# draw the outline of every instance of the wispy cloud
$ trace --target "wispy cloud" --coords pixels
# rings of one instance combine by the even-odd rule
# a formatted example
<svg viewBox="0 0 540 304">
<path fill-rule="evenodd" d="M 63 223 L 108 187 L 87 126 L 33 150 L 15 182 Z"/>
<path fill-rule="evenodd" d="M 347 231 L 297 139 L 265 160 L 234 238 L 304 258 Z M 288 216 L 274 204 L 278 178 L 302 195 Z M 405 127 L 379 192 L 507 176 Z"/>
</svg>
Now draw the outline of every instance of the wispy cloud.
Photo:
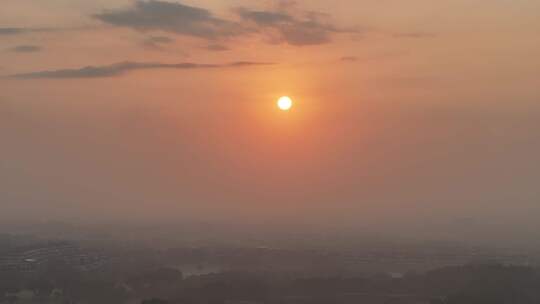
<svg viewBox="0 0 540 304">
<path fill-rule="evenodd" d="M 13 28 L 9 27 L 11 28 L 0 28 L 0 35 L 15 35 L 24 33 L 28 31 L 28 29 L 22 28 Z"/>
<path fill-rule="evenodd" d="M 331 41 L 334 35 L 342 33 L 361 33 L 356 29 L 347 29 L 338 27 L 331 22 L 325 14 L 314 12 L 298 12 L 294 14 L 290 12 L 283 10 L 276 11 L 272 10 L 252 10 L 245 8 L 238 8 L 237 12 L 241 19 L 255 28 L 256 31 L 270 36 L 272 41 L 278 43 L 285 43 L 297 46 L 315 45 L 327 43 Z"/>
<path fill-rule="evenodd" d="M 219 52 L 220 51 L 225 51 L 229 50 L 229 47 L 225 46 L 227 45 L 219 44 L 210 44 L 206 46 L 206 48 L 207 50 Z"/>
<path fill-rule="evenodd" d="M 309 12 L 291 8 L 292 4 L 278 7 L 274 10 L 255 10 L 243 7 L 235 8 L 236 18 L 229 20 L 218 17 L 208 10 L 204 8 L 186 5 L 176 2 L 170 2 L 158 0 L 136 0 L 133 6 L 120 9 L 106 11 L 93 15 L 93 17 L 107 24 L 121 27 L 125 27 L 140 31 L 159 31 L 217 41 L 248 35 L 263 35 L 271 39 L 267 39 L 274 43 L 284 43 L 299 46 L 323 44 L 331 41 L 334 35 L 342 33 L 360 33 L 355 29 L 348 29 L 339 27 L 333 24 L 325 14 L 314 12 Z"/>
<path fill-rule="evenodd" d="M 11 52 L 22 53 L 31 53 L 38 52 L 42 50 L 42 47 L 34 45 L 21 45 L 9 49 L 7 50 Z"/>
<path fill-rule="evenodd" d="M 165 45 L 172 44 L 175 40 L 171 38 L 166 36 L 150 36 L 143 41 L 143 45 L 151 48 L 160 49 L 164 47 Z"/>
<path fill-rule="evenodd" d="M 58 79 L 81 78 L 98 78 L 119 76 L 132 71 L 152 69 L 178 69 L 182 70 L 193 69 L 205 69 L 230 68 L 254 66 L 270 65 L 274 63 L 241 61 L 224 64 L 204 64 L 185 62 L 187 63 L 175 63 L 171 64 L 167 63 L 137 62 L 126 61 L 109 65 L 99 66 L 90 66 L 73 69 L 69 69 L 49 70 L 11 75 L 10 78 L 25 79 Z"/>
<path fill-rule="evenodd" d="M 14 35 L 27 34 L 27 33 L 42 32 L 54 31 L 57 29 L 49 28 L 34 28 L 14 27 L 1 27 L 0 30 L 0 36 Z"/>
<path fill-rule="evenodd" d="M 359 60 L 359 58 L 355 56 L 344 56 L 340 58 L 340 61 L 347 62 L 355 62 Z"/>
</svg>

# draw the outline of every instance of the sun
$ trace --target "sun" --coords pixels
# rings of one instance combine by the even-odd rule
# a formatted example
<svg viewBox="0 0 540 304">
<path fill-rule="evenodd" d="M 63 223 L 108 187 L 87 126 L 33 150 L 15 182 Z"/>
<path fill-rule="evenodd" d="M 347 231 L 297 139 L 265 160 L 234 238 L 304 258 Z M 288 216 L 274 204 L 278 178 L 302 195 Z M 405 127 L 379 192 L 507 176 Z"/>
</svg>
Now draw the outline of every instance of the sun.
<svg viewBox="0 0 540 304">
<path fill-rule="evenodd" d="M 282 96 L 284 97 L 280 97 L 277 102 L 277 105 L 280 110 L 287 111 L 291 109 L 293 104 L 293 102 L 291 98 L 287 96 Z"/>
</svg>

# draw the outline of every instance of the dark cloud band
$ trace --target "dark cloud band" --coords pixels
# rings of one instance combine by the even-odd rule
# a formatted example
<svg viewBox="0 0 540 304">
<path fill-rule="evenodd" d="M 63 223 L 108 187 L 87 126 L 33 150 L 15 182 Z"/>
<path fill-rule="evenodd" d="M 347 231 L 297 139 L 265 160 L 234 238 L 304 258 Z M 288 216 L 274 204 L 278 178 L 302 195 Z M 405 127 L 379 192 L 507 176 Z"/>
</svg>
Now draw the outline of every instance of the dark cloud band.
<svg viewBox="0 0 540 304">
<path fill-rule="evenodd" d="M 137 0 L 134 6 L 129 8 L 107 11 L 94 15 L 95 18 L 105 23 L 117 26 L 132 28 L 137 30 L 146 31 L 159 30 L 184 35 L 208 39 L 215 39 L 239 35 L 243 30 L 241 26 L 233 22 L 215 17 L 211 12 L 205 9 L 186 5 L 180 3 L 176 3 L 154 0 L 145 1 Z"/>
<path fill-rule="evenodd" d="M 239 61 L 225 64 L 211 64 L 183 63 L 169 64 L 165 63 L 123 62 L 102 66 L 89 66 L 77 69 L 65 69 L 41 71 L 28 73 L 17 74 L 10 76 L 10 78 L 25 79 L 58 79 L 81 78 L 98 78 L 119 76 L 129 72 L 137 70 L 156 69 L 180 69 L 184 70 L 191 69 L 205 69 L 228 68 L 254 66 L 270 65 L 273 63 L 243 61 Z"/>
<path fill-rule="evenodd" d="M 275 10 L 253 10 L 246 8 L 239 8 L 235 9 L 237 20 L 229 20 L 217 17 L 210 11 L 202 8 L 185 5 L 180 3 L 155 0 L 136 0 L 132 7 L 107 11 L 92 16 L 105 23 L 116 26 L 125 27 L 141 31 L 163 31 L 176 34 L 211 40 L 219 40 L 246 35 L 258 34 L 270 37 L 269 41 L 276 43 L 286 43 L 299 46 L 323 44 L 331 41 L 333 35 L 341 33 L 359 33 L 355 29 L 341 29 L 330 22 L 325 14 L 310 12 L 295 11 L 294 14 L 285 9 Z"/>
<path fill-rule="evenodd" d="M 21 27 L 23 28 L 15 27 L 2 27 L 4 28 L 0 28 L 0 36 L 17 35 L 39 32 L 45 32 L 54 31 L 58 29 L 48 28 L 27 28 Z"/>
<path fill-rule="evenodd" d="M 42 49 L 42 47 L 34 45 L 22 45 L 18 46 L 8 49 L 8 51 L 19 53 L 29 53 L 40 52 Z"/>
</svg>

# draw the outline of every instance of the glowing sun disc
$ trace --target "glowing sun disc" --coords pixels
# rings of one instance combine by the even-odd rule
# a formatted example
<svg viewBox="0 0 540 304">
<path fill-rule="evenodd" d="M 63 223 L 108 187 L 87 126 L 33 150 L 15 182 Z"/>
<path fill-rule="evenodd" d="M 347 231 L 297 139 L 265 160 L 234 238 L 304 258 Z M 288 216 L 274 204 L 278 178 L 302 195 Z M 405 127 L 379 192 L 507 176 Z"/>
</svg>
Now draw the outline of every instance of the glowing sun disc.
<svg viewBox="0 0 540 304">
<path fill-rule="evenodd" d="M 292 100 L 291 98 L 287 96 L 280 97 L 277 103 L 278 108 L 284 111 L 286 111 L 290 110 L 293 104 Z"/>
</svg>

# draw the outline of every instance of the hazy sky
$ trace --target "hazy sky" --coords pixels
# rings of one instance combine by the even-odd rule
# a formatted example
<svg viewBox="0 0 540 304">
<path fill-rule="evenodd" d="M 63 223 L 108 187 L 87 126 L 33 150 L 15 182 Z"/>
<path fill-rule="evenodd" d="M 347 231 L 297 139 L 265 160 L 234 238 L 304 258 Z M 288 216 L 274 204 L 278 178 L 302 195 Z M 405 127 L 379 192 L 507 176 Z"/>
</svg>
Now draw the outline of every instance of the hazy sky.
<svg viewBox="0 0 540 304">
<path fill-rule="evenodd" d="M 279 224 L 295 222 L 372 230 L 412 228 L 425 231 L 424 225 L 451 235 L 453 228 L 487 230 L 495 233 L 536 231 L 540 207 L 540 0 L 335 0 L 280 1 L 214 0 L 186 1 L 133 0 L 1 0 L 0 19 L 0 218 L 107 220 L 111 219 L 224 220 Z M 276 110 L 275 101 L 281 95 L 291 95 L 296 106 L 288 113 Z"/>
</svg>

